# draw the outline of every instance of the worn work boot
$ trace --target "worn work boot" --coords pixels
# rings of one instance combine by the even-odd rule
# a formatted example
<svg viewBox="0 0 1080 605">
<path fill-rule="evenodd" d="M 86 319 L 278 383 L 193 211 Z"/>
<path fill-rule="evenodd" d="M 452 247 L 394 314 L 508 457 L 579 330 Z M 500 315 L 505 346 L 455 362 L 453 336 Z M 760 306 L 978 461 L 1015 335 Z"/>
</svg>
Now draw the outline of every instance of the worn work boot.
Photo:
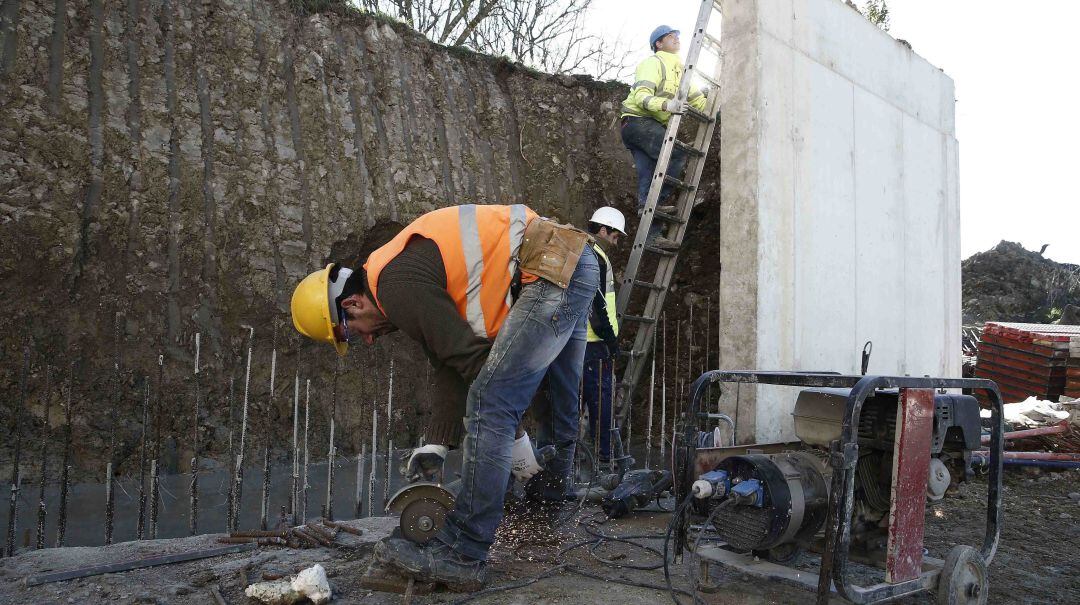
<svg viewBox="0 0 1080 605">
<path fill-rule="evenodd" d="M 410 576 L 423 581 L 442 583 L 453 589 L 465 592 L 473 592 L 481 589 L 486 579 L 486 566 L 484 562 L 461 555 L 439 540 L 434 540 L 422 546 L 404 539 L 390 538 L 377 543 L 374 550 L 376 559 L 381 563 L 391 566 Z"/>
</svg>

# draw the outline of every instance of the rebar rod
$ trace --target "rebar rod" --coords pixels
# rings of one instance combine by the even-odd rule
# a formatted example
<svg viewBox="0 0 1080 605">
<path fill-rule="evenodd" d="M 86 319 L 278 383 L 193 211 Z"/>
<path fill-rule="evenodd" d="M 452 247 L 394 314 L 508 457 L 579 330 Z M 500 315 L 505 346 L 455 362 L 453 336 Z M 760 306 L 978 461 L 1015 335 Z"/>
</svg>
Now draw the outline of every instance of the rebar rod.
<svg viewBox="0 0 1080 605">
<path fill-rule="evenodd" d="M 355 518 L 361 518 L 363 506 L 363 479 L 365 475 L 365 460 L 367 452 L 367 444 L 365 440 L 361 445 L 361 449 L 357 457 L 356 485 L 355 494 Z"/>
<path fill-rule="evenodd" d="M 226 495 L 226 526 L 225 530 L 228 531 L 234 526 L 233 521 L 233 499 L 234 495 L 233 484 L 233 478 L 235 474 L 235 446 L 234 442 L 235 426 L 234 397 L 235 377 L 230 375 L 229 393 L 227 401 L 228 454 L 226 459 L 229 466 L 229 473 L 228 478 L 229 484 Z"/>
<path fill-rule="evenodd" d="M 632 430 L 633 422 L 632 409 L 633 399 L 629 398 L 626 403 L 627 407 L 626 430 L 627 437 L 626 446 L 622 451 L 618 452 L 619 455 L 628 455 L 630 446 L 632 439 Z M 609 378 L 612 391 L 612 422 L 615 422 L 614 400 L 615 388 L 615 361 L 613 358 L 609 364 Z M 609 455 L 614 456 L 615 452 L 609 451 Z M 613 442 L 611 447 L 614 447 Z"/>
<path fill-rule="evenodd" d="M 139 485 L 138 516 L 136 536 L 138 540 L 144 539 L 146 516 L 146 476 L 148 463 L 147 434 L 148 410 L 150 393 L 149 376 L 144 376 L 144 397 L 142 411 L 140 449 Z"/>
<path fill-rule="evenodd" d="M 609 418 L 608 427 L 602 427 L 603 407 L 604 400 L 603 395 L 603 385 L 606 378 L 604 360 L 600 358 L 597 376 L 597 400 L 596 404 L 597 414 L 597 418 L 595 424 L 597 428 L 598 442 L 603 440 L 598 438 L 601 436 L 601 431 L 607 430 L 609 442 L 609 446 L 607 454 L 608 462 L 608 473 L 615 473 L 615 458 L 613 450 L 614 428 L 614 411 L 609 409 Z"/>
<path fill-rule="evenodd" d="M 689 304 L 688 335 L 687 352 L 688 350 L 687 374 L 692 375 L 694 371 L 693 358 L 693 348 L 695 327 L 693 318 L 694 312 L 694 304 L 692 296 Z"/>
<path fill-rule="evenodd" d="M 41 462 L 37 519 L 36 549 L 44 549 L 45 541 L 45 524 L 47 512 L 45 495 L 48 478 L 47 470 L 48 452 L 50 437 L 51 386 L 51 368 L 47 363 L 45 369 L 44 410 L 41 447 L 40 446 Z"/>
<path fill-rule="evenodd" d="M 199 453 L 199 418 L 201 403 L 200 361 L 201 347 L 201 334 L 196 332 L 195 339 L 194 378 L 195 398 L 193 421 L 193 431 L 192 444 L 193 452 L 190 464 L 189 507 L 189 535 L 196 535 L 198 530 L 198 506 L 199 502 L 198 483 Z"/>
<path fill-rule="evenodd" d="M 151 539 L 156 539 L 158 534 L 158 517 L 160 498 L 160 486 L 157 459 L 152 459 L 150 465 L 150 522 L 149 531 Z"/>
<path fill-rule="evenodd" d="M 289 513 L 295 520 L 298 509 L 297 503 L 299 484 L 299 453 L 298 449 L 299 411 L 299 373 L 298 368 L 294 377 L 294 396 L 293 419 L 292 447 L 291 451 L 292 465 L 291 488 L 289 500 Z"/>
<path fill-rule="evenodd" d="M 374 498 L 376 488 L 377 468 L 378 428 L 378 407 L 377 402 L 373 400 L 372 405 L 372 465 L 369 479 L 368 496 L 368 516 L 375 514 Z"/>
<path fill-rule="evenodd" d="M 706 297 L 706 323 L 705 346 L 705 351 L 704 360 L 701 373 L 703 374 L 710 369 L 711 359 L 711 336 L 712 326 L 711 303 L 711 297 Z M 706 387 L 706 409 L 708 409 L 708 403 L 712 397 L 712 383 L 710 382 Z"/>
<path fill-rule="evenodd" d="M 72 446 L 72 411 L 75 362 L 71 362 L 69 370 L 67 394 L 65 400 L 65 418 L 64 447 L 61 466 L 59 507 L 57 524 L 56 547 L 63 547 L 65 542 L 68 498 L 70 486 L 70 461 Z"/>
<path fill-rule="evenodd" d="M 305 395 L 305 412 L 303 445 L 304 453 L 303 457 L 302 502 L 300 523 L 306 523 L 309 482 L 309 432 L 310 410 L 310 390 L 311 380 L 306 378 Z"/>
<path fill-rule="evenodd" d="M 270 389 L 263 416 L 264 446 L 263 471 L 260 513 L 260 527 L 265 531 L 268 527 L 268 518 L 270 507 L 269 503 L 271 482 L 270 473 L 270 452 L 271 436 L 270 415 L 274 404 L 275 392 L 276 364 L 277 352 L 276 348 L 277 332 L 275 329 L 273 339 L 270 379 Z"/>
<path fill-rule="evenodd" d="M 655 388 L 656 368 L 656 330 L 654 330 L 651 340 L 651 350 L 650 354 L 651 360 L 649 397 L 647 415 L 646 432 L 645 469 L 650 469 L 650 461 L 652 448 L 653 426 Z"/>
<path fill-rule="evenodd" d="M 248 411 L 250 388 L 250 381 L 254 328 L 250 326 L 245 326 L 249 331 L 249 338 L 244 383 L 244 393 L 242 407 L 240 443 L 236 459 L 233 481 L 233 512 L 232 517 L 233 525 L 230 530 L 235 531 L 238 523 L 242 504 L 243 467 L 245 458 L 246 434 L 248 418 Z"/>
<path fill-rule="evenodd" d="M 114 402 L 109 411 L 109 426 L 117 427 L 117 410 L 122 408 L 122 363 L 121 351 L 122 339 L 121 332 L 122 312 L 116 312 L 114 323 L 114 341 L 115 351 L 114 364 L 116 389 Z M 110 461 L 107 466 L 108 482 L 106 493 L 105 522 L 105 544 L 110 545 L 113 541 L 115 497 L 112 487 L 112 461 L 116 456 L 116 430 L 111 430 L 109 436 L 108 457 Z"/>
<path fill-rule="evenodd" d="M 105 544 L 108 545 L 112 544 L 113 523 L 114 509 L 113 484 L 113 463 L 108 461 L 106 471 L 106 493 L 105 516 Z"/>
<path fill-rule="evenodd" d="M 338 383 L 341 367 L 340 357 L 338 359 L 335 368 L 332 384 L 330 413 L 329 424 L 329 440 L 327 454 L 327 481 L 326 496 L 323 516 L 328 519 L 333 519 L 333 499 L 334 477 L 335 443 L 335 438 L 337 398 Z"/>
<path fill-rule="evenodd" d="M 661 422 L 659 436 L 660 434 L 660 468 L 663 469 L 665 464 L 666 436 L 666 418 L 667 414 L 666 397 L 666 365 L 667 361 L 666 350 L 667 341 L 666 322 L 666 312 L 662 320 L 662 360 L 661 383 Z"/>
<path fill-rule="evenodd" d="M 386 428 L 387 436 L 387 443 L 385 473 L 385 480 L 383 492 L 383 501 L 382 505 L 384 510 L 389 501 L 393 455 L 393 399 L 394 377 L 394 356 L 391 352 L 390 362 L 387 407 L 387 424 Z"/>
<path fill-rule="evenodd" d="M 30 343 L 29 338 L 24 345 L 23 354 L 23 364 L 20 376 L 20 391 L 13 413 L 13 437 L 14 441 L 12 467 L 10 499 L 5 551 L 7 556 L 14 556 L 16 544 L 18 497 L 20 488 L 21 474 L 20 470 L 23 415 L 28 389 L 28 377 L 30 369 Z"/>
<path fill-rule="evenodd" d="M 159 353 L 158 360 L 157 396 L 155 400 L 155 432 L 153 454 L 151 462 L 150 497 L 150 539 L 156 539 L 158 526 L 158 516 L 160 508 L 160 486 L 157 466 L 157 462 L 160 458 L 162 418 L 162 401 L 164 394 L 164 355 Z"/>
</svg>

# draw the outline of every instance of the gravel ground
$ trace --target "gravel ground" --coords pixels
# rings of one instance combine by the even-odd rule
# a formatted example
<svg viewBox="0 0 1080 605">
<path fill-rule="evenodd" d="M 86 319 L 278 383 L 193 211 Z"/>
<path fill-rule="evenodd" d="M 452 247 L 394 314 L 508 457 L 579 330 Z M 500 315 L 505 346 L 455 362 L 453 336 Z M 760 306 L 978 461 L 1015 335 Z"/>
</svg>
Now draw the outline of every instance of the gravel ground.
<svg viewBox="0 0 1080 605">
<path fill-rule="evenodd" d="M 260 551 L 27 588 L 21 578 L 33 573 L 215 546 L 217 536 L 125 543 L 104 547 L 48 549 L 0 561 L 0 603 L 212 603 L 214 589 L 229 603 L 246 603 L 242 589 L 250 582 L 262 580 L 262 573 L 290 573 L 319 562 L 326 568 L 338 603 L 401 604 L 401 595 L 372 592 L 361 587 L 360 579 L 369 564 L 372 542 L 388 534 L 395 522 L 384 518 L 357 521 L 365 530 L 365 537 L 341 548 L 300 550 L 265 547 Z M 1005 517 L 1001 544 L 990 569 L 990 604 L 1080 603 L 1080 566 L 1075 559 L 1080 543 L 1080 506 L 1067 494 L 1080 491 L 1080 472 L 1032 474 L 1009 469 L 1004 485 Z M 456 602 L 466 598 L 479 604 L 594 603 L 617 605 L 670 603 L 666 590 L 627 586 L 622 580 L 662 587 L 665 579 L 661 570 L 635 570 L 627 566 L 651 567 L 661 560 L 655 553 L 618 542 L 606 542 L 595 554 L 621 566 L 617 568 L 600 562 L 585 547 L 570 552 L 559 561 L 570 566 L 525 586 L 481 595 L 438 593 L 414 598 L 416 604 Z M 530 516 L 505 523 L 492 553 L 488 587 L 526 581 L 556 565 L 557 550 L 589 537 L 582 525 L 571 524 L 553 529 L 550 522 Z M 926 544 L 931 556 L 943 557 L 953 544 L 978 544 L 981 540 L 985 506 L 986 482 L 979 478 L 942 503 L 927 510 Z M 711 578 L 720 583 L 721 591 L 703 596 L 704 602 L 730 605 L 810 602 L 811 594 L 795 588 L 714 570 Z M 611 535 L 662 535 L 670 515 L 654 510 L 602 525 L 599 530 Z M 688 561 L 673 567 L 674 585 L 688 589 Z M 901 601 L 909 605 L 933 603 L 930 595 Z M 639 543 L 661 549 L 662 539 L 640 539 Z M 812 569 L 815 558 L 803 554 L 802 564 Z M 586 508 L 578 518 L 593 517 L 597 510 Z"/>
</svg>

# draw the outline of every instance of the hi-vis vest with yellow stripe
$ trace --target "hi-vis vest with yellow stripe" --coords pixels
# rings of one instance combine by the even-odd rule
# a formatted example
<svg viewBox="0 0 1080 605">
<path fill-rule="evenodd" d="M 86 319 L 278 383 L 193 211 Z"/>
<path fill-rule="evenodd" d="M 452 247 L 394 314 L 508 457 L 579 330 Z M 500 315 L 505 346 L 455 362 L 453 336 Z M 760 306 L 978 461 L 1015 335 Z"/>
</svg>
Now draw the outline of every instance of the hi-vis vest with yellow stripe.
<svg viewBox="0 0 1080 605">
<path fill-rule="evenodd" d="M 389 262 L 402 252 L 411 237 L 420 236 L 433 240 L 439 248 L 446 272 L 447 289 L 459 312 L 478 336 L 494 339 L 507 315 L 512 304 L 510 289 L 512 278 L 517 269 L 518 256 L 527 224 L 538 216 L 533 210 L 520 205 L 463 205 L 439 209 L 420 216 L 388 243 L 371 253 L 365 265 L 369 288 L 375 303 L 382 309 L 377 292 L 379 275 Z"/>
<path fill-rule="evenodd" d="M 601 247 L 594 243 L 592 246 L 594 250 L 601 258 L 607 267 L 606 276 L 606 280 L 604 286 L 604 294 L 608 319 L 614 333 L 617 337 L 619 330 L 617 318 L 616 295 L 614 279 L 614 270 L 609 259 Z M 589 321 L 587 327 L 587 342 L 598 342 L 602 340 L 593 330 L 591 321 Z"/>
</svg>

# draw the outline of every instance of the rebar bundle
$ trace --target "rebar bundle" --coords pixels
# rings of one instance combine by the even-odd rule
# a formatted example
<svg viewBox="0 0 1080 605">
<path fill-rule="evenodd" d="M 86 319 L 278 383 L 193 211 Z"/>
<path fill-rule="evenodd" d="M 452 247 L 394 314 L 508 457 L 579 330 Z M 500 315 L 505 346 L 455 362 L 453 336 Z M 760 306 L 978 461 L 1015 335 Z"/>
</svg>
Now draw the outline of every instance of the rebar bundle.
<svg viewBox="0 0 1080 605">
<path fill-rule="evenodd" d="M 199 501 L 198 484 L 199 452 L 199 418 L 201 403 L 200 372 L 201 333 L 195 333 L 195 357 L 194 361 L 195 403 L 193 419 L 193 432 L 192 443 L 193 453 L 190 464 L 189 507 L 189 532 L 192 536 L 197 534 L 198 522 L 198 505 Z"/>
<path fill-rule="evenodd" d="M 270 472 L 270 454 L 271 434 L 270 417 L 275 395 L 275 386 L 277 351 L 276 347 L 277 335 L 275 329 L 271 361 L 270 384 L 268 399 L 264 410 L 263 419 L 264 445 L 263 470 L 263 480 L 261 496 L 260 517 L 260 527 L 264 530 L 268 529 L 269 499 L 271 481 Z"/>
</svg>

